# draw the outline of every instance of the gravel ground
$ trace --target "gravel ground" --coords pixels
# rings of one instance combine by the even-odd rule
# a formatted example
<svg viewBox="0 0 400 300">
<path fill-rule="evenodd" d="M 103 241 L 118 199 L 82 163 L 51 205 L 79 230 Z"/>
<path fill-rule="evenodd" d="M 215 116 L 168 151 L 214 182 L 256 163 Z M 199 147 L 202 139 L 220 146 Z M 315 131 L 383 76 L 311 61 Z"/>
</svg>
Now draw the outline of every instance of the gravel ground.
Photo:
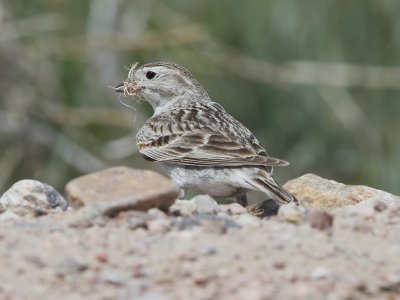
<svg viewBox="0 0 400 300">
<path fill-rule="evenodd" d="M 100 217 L 85 220 L 76 210 L 70 209 L 66 212 L 56 212 L 39 217 L 10 215 L 0 221 L 0 299 L 144 299 L 148 300 L 175 299 L 398 299 L 400 290 L 400 204 L 395 201 L 389 203 L 373 201 L 332 211 L 328 214 L 315 210 L 289 206 L 280 210 L 279 215 L 262 219 L 252 216 L 235 204 L 215 206 L 211 200 L 178 202 L 166 213 L 154 208 L 147 212 L 129 211 L 121 213 L 113 218 Z"/>
</svg>

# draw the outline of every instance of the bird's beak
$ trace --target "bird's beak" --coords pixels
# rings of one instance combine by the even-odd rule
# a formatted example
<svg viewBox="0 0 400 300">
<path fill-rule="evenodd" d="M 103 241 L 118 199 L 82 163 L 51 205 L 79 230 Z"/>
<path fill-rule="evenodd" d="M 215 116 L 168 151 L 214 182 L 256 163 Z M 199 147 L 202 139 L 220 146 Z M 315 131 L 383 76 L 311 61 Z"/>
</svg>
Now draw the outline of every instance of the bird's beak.
<svg viewBox="0 0 400 300">
<path fill-rule="evenodd" d="M 121 92 L 120 93 L 124 92 L 125 83 L 123 82 L 119 84 L 115 87 L 114 86 L 114 90 L 117 92 Z"/>
</svg>

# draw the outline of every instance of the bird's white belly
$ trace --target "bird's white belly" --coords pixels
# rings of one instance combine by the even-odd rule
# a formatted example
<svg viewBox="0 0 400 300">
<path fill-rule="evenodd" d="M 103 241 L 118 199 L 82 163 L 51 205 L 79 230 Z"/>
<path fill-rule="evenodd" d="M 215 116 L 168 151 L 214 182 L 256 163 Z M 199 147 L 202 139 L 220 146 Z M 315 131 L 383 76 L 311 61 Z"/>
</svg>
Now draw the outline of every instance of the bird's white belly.
<svg viewBox="0 0 400 300">
<path fill-rule="evenodd" d="M 240 170 L 229 168 L 193 168 L 172 166 L 167 164 L 162 164 L 163 169 L 167 172 L 168 176 L 180 187 L 185 190 L 190 190 L 202 194 L 207 194 L 216 197 L 228 197 L 233 195 L 240 189 L 252 189 L 249 185 L 241 180 Z"/>
</svg>

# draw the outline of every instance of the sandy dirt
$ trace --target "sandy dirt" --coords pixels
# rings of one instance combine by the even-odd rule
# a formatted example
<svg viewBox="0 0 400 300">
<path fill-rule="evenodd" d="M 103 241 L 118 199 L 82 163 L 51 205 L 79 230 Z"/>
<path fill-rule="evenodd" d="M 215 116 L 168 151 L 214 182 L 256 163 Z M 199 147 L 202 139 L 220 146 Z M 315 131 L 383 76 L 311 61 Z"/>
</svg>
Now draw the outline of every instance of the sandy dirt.
<svg viewBox="0 0 400 300">
<path fill-rule="evenodd" d="M 79 219 L 77 211 L 58 212 L 38 217 L 16 217 L 4 218 L 0 225 L 0 299 L 152 299 L 156 300 L 167 299 L 398 299 L 400 292 L 400 205 L 396 202 L 388 203 L 373 201 L 362 206 L 344 208 L 331 212 L 334 224 L 321 226 L 320 214 L 300 213 L 297 219 L 283 214 L 262 219 L 252 216 L 236 205 L 221 205 L 207 213 L 207 207 L 193 208 L 193 202 L 180 202 L 168 214 L 154 208 L 147 212 L 128 211 L 113 218 Z"/>
</svg>

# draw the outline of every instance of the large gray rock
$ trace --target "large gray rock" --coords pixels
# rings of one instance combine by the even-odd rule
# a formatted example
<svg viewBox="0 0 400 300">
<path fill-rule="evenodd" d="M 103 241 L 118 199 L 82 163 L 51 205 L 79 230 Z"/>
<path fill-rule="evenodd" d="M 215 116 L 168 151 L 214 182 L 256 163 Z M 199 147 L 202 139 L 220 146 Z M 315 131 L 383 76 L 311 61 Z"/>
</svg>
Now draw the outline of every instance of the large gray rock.
<svg viewBox="0 0 400 300">
<path fill-rule="evenodd" d="M 52 187 L 39 181 L 25 179 L 27 180 L 21 180 L 17 182 L 0 197 L 0 212 L 7 210 L 12 210 L 15 214 L 20 216 L 29 215 L 40 215 L 45 214 L 56 208 L 60 208 L 63 210 L 67 210 L 68 204 L 60 194 Z"/>
<path fill-rule="evenodd" d="M 113 216 L 123 211 L 130 210 L 148 210 L 155 207 L 162 209 L 166 209 L 173 204 L 179 193 L 179 188 L 169 179 L 153 171 L 132 169 L 125 167 L 114 167 L 77 178 L 69 182 L 66 186 L 65 191 L 68 199 L 73 207 L 89 206 L 91 210 L 97 214 L 105 216 Z"/>
<path fill-rule="evenodd" d="M 328 209 L 342 207 L 356 204 L 365 201 L 372 201 L 376 200 L 387 201 L 400 201 L 400 197 L 391 194 L 383 191 L 366 186 L 358 185 L 347 185 L 331 180 L 325 179 L 313 174 L 307 174 L 287 182 L 284 187 L 297 197 L 297 198 L 301 204 L 310 207 L 321 209 Z"/>
</svg>

